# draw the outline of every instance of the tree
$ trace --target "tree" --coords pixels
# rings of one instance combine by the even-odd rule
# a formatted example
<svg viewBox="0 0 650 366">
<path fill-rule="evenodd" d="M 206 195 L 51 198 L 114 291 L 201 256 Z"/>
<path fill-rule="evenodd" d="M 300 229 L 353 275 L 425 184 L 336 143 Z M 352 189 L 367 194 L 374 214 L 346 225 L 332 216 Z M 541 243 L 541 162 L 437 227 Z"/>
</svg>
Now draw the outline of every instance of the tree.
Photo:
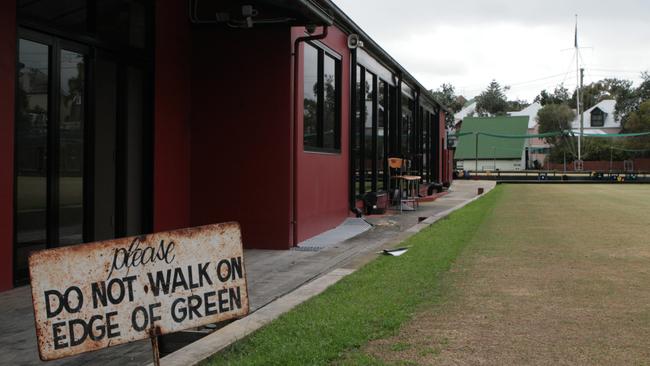
<svg viewBox="0 0 650 366">
<path fill-rule="evenodd" d="M 451 110 L 455 113 L 460 111 L 463 107 L 465 98 L 461 96 L 457 96 L 454 89 L 453 85 L 444 83 L 435 91 L 430 91 L 434 98 L 440 103 Z M 454 123 L 454 117 L 453 113 L 446 113 L 445 116 L 446 127 L 453 127 Z"/>
<path fill-rule="evenodd" d="M 643 72 L 642 72 L 641 76 L 643 80 L 643 81 L 636 91 L 638 95 L 640 100 L 650 100 L 650 73 L 647 71 Z"/>
<path fill-rule="evenodd" d="M 526 100 L 522 100 L 519 99 L 511 101 L 507 101 L 507 111 L 509 112 L 520 111 L 530 105 Z"/>
<path fill-rule="evenodd" d="M 632 91 L 632 81 L 613 78 L 607 78 L 585 85 L 581 90 L 581 111 L 587 110 L 603 100 L 610 99 L 617 99 L 621 96 L 629 95 Z M 575 90 L 568 104 L 573 108 L 576 108 L 576 92 Z"/>
<path fill-rule="evenodd" d="M 650 132 L 650 98 L 640 104 L 638 110 L 632 112 L 627 116 L 625 126 L 625 132 L 633 133 L 646 132 Z M 639 150 L 650 149 L 650 136 L 641 136 L 639 137 L 626 138 L 626 142 L 625 147 L 629 149 L 637 149 Z M 643 156 L 649 156 L 648 152 L 646 152 Z"/>
<path fill-rule="evenodd" d="M 460 95 L 458 97 L 457 95 L 456 101 L 461 107 L 461 109 L 466 105 L 468 101 L 464 96 Z"/>
<path fill-rule="evenodd" d="M 638 110 L 631 113 L 628 117 L 626 125 L 626 132 L 634 133 L 635 132 L 650 132 L 650 100 L 647 100 L 641 103 Z"/>
<path fill-rule="evenodd" d="M 575 117 L 575 113 L 567 104 L 548 104 L 540 109 L 537 116 L 539 133 L 544 133 L 562 131 L 566 131 L 571 129 L 571 123 Z M 562 162 L 565 152 L 568 157 L 576 157 L 576 151 L 575 145 L 572 139 L 566 136 L 552 136 L 544 139 L 552 146 L 550 160 L 556 162 Z"/>
<path fill-rule="evenodd" d="M 582 156 L 583 160 L 592 161 L 608 161 L 611 159 L 617 161 L 625 160 L 628 154 L 620 149 L 612 149 L 612 145 L 621 146 L 608 138 L 584 138 L 582 141 Z"/>
<path fill-rule="evenodd" d="M 504 91 L 508 91 L 509 87 L 502 88 L 496 80 L 492 80 L 485 91 L 483 91 L 480 95 L 476 97 L 476 111 L 480 116 L 493 115 L 493 116 L 500 115 L 505 115 L 508 110 L 508 103 Z"/>
<path fill-rule="evenodd" d="M 621 118 L 622 123 L 625 131 L 628 117 L 632 112 L 638 111 L 641 104 L 645 101 L 650 99 L 650 73 L 644 71 L 641 75 L 643 81 L 638 88 L 627 90 L 618 94 L 616 100 L 617 101 L 615 114 L 617 118 Z"/>
<path fill-rule="evenodd" d="M 563 83 L 556 87 L 552 93 L 547 92 L 545 89 L 541 91 L 539 95 L 535 97 L 534 102 L 540 103 L 543 107 L 549 104 L 566 104 L 570 99 L 568 90 Z"/>
</svg>

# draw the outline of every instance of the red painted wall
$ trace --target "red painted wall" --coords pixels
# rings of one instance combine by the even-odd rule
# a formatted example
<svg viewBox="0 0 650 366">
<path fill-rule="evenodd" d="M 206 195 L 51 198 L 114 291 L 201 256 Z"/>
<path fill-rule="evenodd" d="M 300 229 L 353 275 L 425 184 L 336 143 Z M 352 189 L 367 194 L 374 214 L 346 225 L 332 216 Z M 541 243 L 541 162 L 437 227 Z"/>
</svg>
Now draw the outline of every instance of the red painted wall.
<svg viewBox="0 0 650 366">
<path fill-rule="evenodd" d="M 290 245 L 290 177 L 291 69 L 290 29 L 286 28 L 256 28 L 249 30 L 193 29 L 192 73 L 192 108 L 191 225 L 196 225 L 235 220 L 241 223 L 244 247 L 276 249 L 288 249 Z"/>
<path fill-rule="evenodd" d="M 191 99 L 190 76 L 190 30 L 186 2 L 174 0 L 158 0 L 156 4 L 156 48 L 155 55 L 154 172 L 154 232 L 190 226 L 190 103 Z"/>
<path fill-rule="evenodd" d="M 0 133 L 0 292 L 13 287 L 13 193 L 14 171 L 14 101 L 16 50 L 16 1 L 5 1 L 0 3 Z"/>
<path fill-rule="evenodd" d="M 303 91 L 302 70 L 300 74 L 299 87 L 296 94 L 299 101 L 297 115 L 299 116 L 296 133 L 298 174 L 297 190 L 297 208 L 298 242 L 302 241 L 337 226 L 348 216 L 348 208 L 349 143 L 350 59 L 347 44 L 347 36 L 342 32 L 334 27 L 330 27 L 328 36 L 321 42 L 341 56 L 341 67 L 342 71 L 341 86 L 341 152 L 337 154 L 328 154 L 304 152 L 303 145 L 303 108 L 302 99 Z M 303 28 L 293 28 L 292 41 L 297 37 L 305 35 Z M 298 66 L 302 69 L 302 56 Z M 314 34 L 320 34 L 320 29 Z"/>
<path fill-rule="evenodd" d="M 453 180 L 453 163 L 455 150 L 447 150 L 447 179 L 446 183 L 447 183 L 451 184 Z"/>
</svg>

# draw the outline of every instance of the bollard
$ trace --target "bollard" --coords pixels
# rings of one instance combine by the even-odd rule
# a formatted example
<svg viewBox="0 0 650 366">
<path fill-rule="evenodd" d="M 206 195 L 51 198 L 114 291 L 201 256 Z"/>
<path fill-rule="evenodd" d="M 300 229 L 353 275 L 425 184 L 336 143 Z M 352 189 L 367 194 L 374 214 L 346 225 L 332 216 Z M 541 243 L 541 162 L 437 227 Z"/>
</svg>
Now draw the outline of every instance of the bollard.
<svg viewBox="0 0 650 366">
<path fill-rule="evenodd" d="M 479 187 L 478 189 L 478 193 L 476 194 L 480 195 L 484 193 L 484 189 L 483 187 Z"/>
</svg>

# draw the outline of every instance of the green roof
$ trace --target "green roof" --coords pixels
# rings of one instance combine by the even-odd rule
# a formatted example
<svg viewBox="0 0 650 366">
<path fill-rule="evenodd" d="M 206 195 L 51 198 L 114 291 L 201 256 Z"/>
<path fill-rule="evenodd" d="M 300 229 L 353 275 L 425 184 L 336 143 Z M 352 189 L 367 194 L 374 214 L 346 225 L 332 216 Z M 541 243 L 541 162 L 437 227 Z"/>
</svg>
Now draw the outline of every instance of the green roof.
<svg viewBox="0 0 650 366">
<path fill-rule="evenodd" d="M 497 117 L 467 117 L 463 119 L 460 134 L 476 132 L 503 135 L 527 135 L 529 116 L 499 116 Z M 521 159 L 526 138 L 502 138 L 483 135 L 479 135 L 478 140 L 478 159 Z M 454 158 L 457 159 L 474 159 L 476 156 L 475 148 L 476 138 L 474 134 L 469 134 L 464 136 L 460 136 Z"/>
</svg>

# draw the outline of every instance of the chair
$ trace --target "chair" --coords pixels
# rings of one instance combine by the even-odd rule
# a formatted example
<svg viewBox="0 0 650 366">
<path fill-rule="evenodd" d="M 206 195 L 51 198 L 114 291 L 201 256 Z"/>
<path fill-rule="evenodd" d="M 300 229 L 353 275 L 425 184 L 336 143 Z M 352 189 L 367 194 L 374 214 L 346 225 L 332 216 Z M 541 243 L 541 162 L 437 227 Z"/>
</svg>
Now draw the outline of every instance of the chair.
<svg viewBox="0 0 650 366">
<path fill-rule="evenodd" d="M 391 176 L 393 171 L 394 170 L 398 170 L 399 174 L 397 175 L 402 175 L 403 167 L 404 169 L 404 164 L 405 160 L 401 158 L 391 157 L 392 158 L 388 158 L 389 167 L 391 170 Z"/>
<path fill-rule="evenodd" d="M 419 182 L 422 177 L 415 175 L 408 175 L 407 171 L 410 161 L 400 158 L 393 157 L 388 159 L 391 182 L 395 181 L 397 190 L 393 190 L 393 202 L 400 205 L 400 212 L 402 212 L 404 204 L 412 203 L 414 209 L 416 209 L 418 205 Z M 402 186 L 406 184 L 406 188 Z"/>
</svg>

